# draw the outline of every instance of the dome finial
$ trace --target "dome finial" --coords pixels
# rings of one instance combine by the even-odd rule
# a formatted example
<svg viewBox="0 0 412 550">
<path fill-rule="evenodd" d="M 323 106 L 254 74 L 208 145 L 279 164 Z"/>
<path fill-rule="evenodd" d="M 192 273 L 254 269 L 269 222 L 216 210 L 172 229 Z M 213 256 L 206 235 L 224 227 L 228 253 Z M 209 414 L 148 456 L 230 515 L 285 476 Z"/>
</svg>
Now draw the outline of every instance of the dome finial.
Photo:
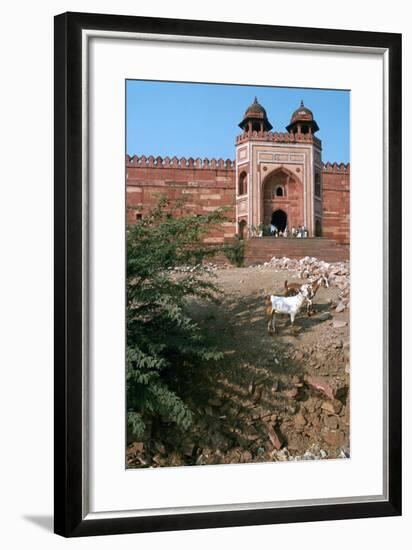
<svg viewBox="0 0 412 550">
<path fill-rule="evenodd" d="M 258 103 L 257 96 L 254 97 L 254 102 L 255 104 Z"/>
<path fill-rule="evenodd" d="M 302 107 L 304 107 L 304 103 L 302 99 L 300 105 Z"/>
</svg>

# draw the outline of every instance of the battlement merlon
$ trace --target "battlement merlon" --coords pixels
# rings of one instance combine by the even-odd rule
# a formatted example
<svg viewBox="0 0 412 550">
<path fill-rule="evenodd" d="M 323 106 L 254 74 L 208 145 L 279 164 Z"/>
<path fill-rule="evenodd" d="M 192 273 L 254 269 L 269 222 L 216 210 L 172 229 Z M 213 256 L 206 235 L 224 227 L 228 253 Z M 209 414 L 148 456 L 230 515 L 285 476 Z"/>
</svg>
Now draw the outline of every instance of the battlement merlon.
<svg viewBox="0 0 412 550">
<path fill-rule="evenodd" d="M 322 149 L 322 141 L 312 134 L 308 133 L 290 132 L 252 131 L 254 132 L 248 131 L 241 134 L 236 137 L 236 145 L 249 141 L 260 141 L 282 143 L 297 143 L 302 144 L 309 143 L 315 145 L 318 149 Z"/>
<path fill-rule="evenodd" d="M 235 170 L 235 160 L 227 159 L 203 158 L 205 159 L 197 158 L 195 159 L 191 157 L 187 159 L 183 157 L 179 159 L 175 156 L 171 158 L 167 156 L 166 157 L 156 156 L 158 157 L 151 156 L 147 157 L 144 155 L 140 156 L 134 155 L 132 156 L 126 155 L 126 167 L 143 168 L 153 167 L 159 169 L 165 168 L 186 169 L 220 170 Z"/>
<path fill-rule="evenodd" d="M 230 170 L 235 170 L 237 161 L 228 159 L 201 159 L 199 158 L 195 159 L 191 157 L 187 159 L 183 157 L 179 159 L 176 157 L 171 158 L 167 157 L 141 156 L 136 155 L 132 156 L 126 155 L 126 167 L 149 167 L 160 168 L 195 169 Z M 343 163 L 329 162 L 323 163 L 322 172 L 328 173 L 345 174 L 350 174 L 350 163 Z"/>
<path fill-rule="evenodd" d="M 343 162 L 338 164 L 337 162 L 332 163 L 328 161 L 329 162 L 323 163 L 322 173 L 344 174 L 350 174 L 350 163 L 343 163 Z"/>
</svg>

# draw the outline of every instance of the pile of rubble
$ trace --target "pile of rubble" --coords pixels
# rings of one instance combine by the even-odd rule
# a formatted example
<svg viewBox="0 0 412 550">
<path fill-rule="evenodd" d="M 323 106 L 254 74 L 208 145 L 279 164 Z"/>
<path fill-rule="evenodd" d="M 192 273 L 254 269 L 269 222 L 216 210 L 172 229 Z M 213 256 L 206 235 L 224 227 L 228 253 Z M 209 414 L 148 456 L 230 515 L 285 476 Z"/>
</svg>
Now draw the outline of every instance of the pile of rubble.
<svg viewBox="0 0 412 550">
<path fill-rule="evenodd" d="M 179 266 L 173 267 L 168 268 L 168 271 L 171 271 L 179 273 L 192 273 L 196 272 L 205 273 L 211 273 L 221 268 L 219 265 L 209 262 L 207 263 L 201 263 L 194 265 Z"/>
<path fill-rule="evenodd" d="M 340 289 L 340 293 L 337 301 L 330 304 L 338 313 L 342 312 L 349 307 L 350 289 L 350 273 L 349 262 L 341 262 L 329 263 L 316 258 L 307 256 L 298 260 L 285 257 L 273 257 L 269 262 L 265 262 L 260 268 L 269 268 L 278 271 L 295 271 L 301 279 L 313 279 L 322 275 L 326 276 L 330 284 Z"/>
<path fill-rule="evenodd" d="M 348 431 L 349 427 L 349 406 L 347 381 L 337 376 L 323 376 L 315 374 L 293 375 L 282 374 L 274 378 L 253 381 L 241 401 L 229 392 L 219 391 L 205 403 L 194 408 L 194 422 L 189 434 L 182 434 L 171 424 L 166 431 L 152 432 L 151 438 L 143 442 L 135 442 L 128 446 L 127 460 L 128 467 L 228 464 L 242 463 L 310 460 L 349 457 Z"/>
</svg>

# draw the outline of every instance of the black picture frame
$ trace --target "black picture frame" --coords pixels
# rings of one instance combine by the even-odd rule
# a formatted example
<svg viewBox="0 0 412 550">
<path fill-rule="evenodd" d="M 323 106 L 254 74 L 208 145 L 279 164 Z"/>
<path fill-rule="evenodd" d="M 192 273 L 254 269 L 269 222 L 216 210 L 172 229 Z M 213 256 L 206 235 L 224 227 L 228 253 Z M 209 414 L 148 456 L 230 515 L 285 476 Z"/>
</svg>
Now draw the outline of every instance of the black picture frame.
<svg viewBox="0 0 412 550">
<path fill-rule="evenodd" d="M 54 323 L 55 337 L 55 429 L 55 453 L 54 528 L 56 533 L 65 537 L 190 529 L 389 516 L 401 515 L 401 212 L 401 38 L 399 34 L 183 20 L 84 13 L 65 13 L 55 17 L 54 34 L 55 112 L 55 174 L 55 319 Z M 82 443 L 83 439 L 82 400 L 82 324 L 83 290 L 82 155 L 82 34 L 83 29 L 178 35 L 276 41 L 286 43 L 292 43 L 379 48 L 387 50 L 389 67 L 388 86 L 388 182 L 388 236 L 389 288 L 387 321 L 389 370 L 388 381 L 388 497 L 387 501 L 213 512 L 105 519 L 85 519 L 82 508 L 83 478 Z"/>
</svg>

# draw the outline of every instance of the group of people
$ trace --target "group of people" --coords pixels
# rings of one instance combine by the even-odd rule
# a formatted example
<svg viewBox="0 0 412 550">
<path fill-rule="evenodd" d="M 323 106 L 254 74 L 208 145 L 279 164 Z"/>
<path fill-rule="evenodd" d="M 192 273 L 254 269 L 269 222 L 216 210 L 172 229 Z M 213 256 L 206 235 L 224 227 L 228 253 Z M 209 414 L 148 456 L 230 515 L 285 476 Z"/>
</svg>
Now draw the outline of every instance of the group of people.
<svg viewBox="0 0 412 550">
<path fill-rule="evenodd" d="M 270 228 L 270 232 L 271 236 L 278 237 L 283 237 L 304 238 L 309 238 L 309 230 L 303 225 L 297 227 L 299 228 L 292 227 L 289 233 L 287 225 L 284 231 L 279 230 L 272 222 Z"/>
</svg>

